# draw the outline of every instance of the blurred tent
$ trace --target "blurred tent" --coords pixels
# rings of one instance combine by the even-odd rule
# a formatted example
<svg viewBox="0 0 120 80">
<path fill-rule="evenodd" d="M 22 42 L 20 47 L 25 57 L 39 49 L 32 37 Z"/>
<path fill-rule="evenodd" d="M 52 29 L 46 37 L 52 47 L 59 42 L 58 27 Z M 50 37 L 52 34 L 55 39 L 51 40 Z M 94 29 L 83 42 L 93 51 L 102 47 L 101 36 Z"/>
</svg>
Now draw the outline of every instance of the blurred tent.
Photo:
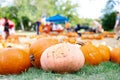
<svg viewBox="0 0 120 80">
<path fill-rule="evenodd" d="M 68 19 L 68 18 L 65 17 L 58 14 L 53 16 L 52 16 L 46 19 L 46 21 L 58 23 L 64 23 L 69 20 Z"/>
</svg>

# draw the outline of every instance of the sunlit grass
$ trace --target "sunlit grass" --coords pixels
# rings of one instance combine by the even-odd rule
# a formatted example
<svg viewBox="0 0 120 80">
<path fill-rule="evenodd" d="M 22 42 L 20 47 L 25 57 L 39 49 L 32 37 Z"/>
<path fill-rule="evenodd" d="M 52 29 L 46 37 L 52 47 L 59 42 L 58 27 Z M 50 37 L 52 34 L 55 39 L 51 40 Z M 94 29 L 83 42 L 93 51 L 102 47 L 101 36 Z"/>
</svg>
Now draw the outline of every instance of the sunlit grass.
<svg viewBox="0 0 120 80">
<path fill-rule="evenodd" d="M 103 63 L 102 63 L 96 66 L 87 65 L 83 66 L 83 68 L 78 71 L 74 73 L 72 73 L 60 74 L 51 72 L 47 72 L 41 69 L 37 69 L 33 67 L 28 70 L 27 72 L 23 72 L 22 74 L 16 75 L 2 75 L 0 76 L 0 80 L 120 80 L 120 66 L 118 64 L 110 62 L 105 62 Z"/>
</svg>

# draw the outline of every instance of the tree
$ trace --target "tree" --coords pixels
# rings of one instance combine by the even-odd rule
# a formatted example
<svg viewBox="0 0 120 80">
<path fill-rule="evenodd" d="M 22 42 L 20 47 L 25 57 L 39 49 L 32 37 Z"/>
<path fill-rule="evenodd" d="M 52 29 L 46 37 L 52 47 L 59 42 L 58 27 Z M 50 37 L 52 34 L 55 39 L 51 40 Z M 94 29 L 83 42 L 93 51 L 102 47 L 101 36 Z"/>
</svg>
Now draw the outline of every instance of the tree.
<svg viewBox="0 0 120 80">
<path fill-rule="evenodd" d="M 120 5 L 120 1 L 116 0 L 108 0 L 105 7 L 102 11 L 104 13 L 102 17 L 101 16 L 102 21 L 102 25 L 105 30 L 113 30 L 113 29 L 115 22 L 116 15 L 115 14 L 116 12 L 115 7 L 118 5 Z"/>
<path fill-rule="evenodd" d="M 115 6 L 116 6 L 120 5 L 120 1 L 118 0 L 108 0 L 105 7 L 102 11 L 102 12 L 106 14 L 107 12 L 107 14 L 112 12 L 115 11 Z"/>
<path fill-rule="evenodd" d="M 24 26 L 22 18 L 24 16 L 28 17 L 30 21 L 35 22 L 36 20 L 41 18 L 41 16 L 48 16 L 46 17 L 51 16 L 56 14 L 60 14 L 66 16 L 71 20 L 74 22 L 75 21 L 73 20 L 78 21 L 80 20 L 76 20 L 79 18 L 74 19 L 76 18 L 72 18 L 75 17 L 79 16 L 78 15 L 76 11 L 77 11 L 76 9 L 78 8 L 78 4 L 77 3 L 73 4 L 72 5 L 72 0 L 67 0 L 63 1 L 57 0 L 21 0 L 17 1 L 19 0 L 14 0 L 15 2 L 15 6 L 17 10 L 18 8 L 18 12 L 17 14 L 19 21 L 21 25 L 21 29 L 24 30 Z"/>
<path fill-rule="evenodd" d="M 57 13 L 55 14 L 60 14 L 68 17 L 72 24 L 77 24 L 75 23 L 79 22 L 79 17 L 77 16 L 79 16 L 77 12 L 78 7 L 79 9 L 79 4 L 77 3 L 73 3 L 72 0 L 65 0 L 61 2 L 61 0 L 57 0 L 56 5 L 56 9 Z"/>
<path fill-rule="evenodd" d="M 29 18 L 31 18 L 32 15 L 34 11 L 33 10 L 33 6 L 32 9 L 30 3 L 29 5 L 30 0 L 21 0 L 17 1 L 19 0 L 14 0 L 14 4 L 15 2 L 14 7 L 18 10 L 17 17 L 18 19 L 22 30 L 25 30 L 24 26 L 25 28 L 23 21 L 24 23 L 23 18 L 23 16 L 25 16 Z M 33 11 L 33 12 L 32 13 L 32 11 Z M 33 18 L 33 17 L 32 16 L 32 18 Z"/>
<path fill-rule="evenodd" d="M 17 13 L 18 11 L 14 6 L 6 7 L 8 6 L 0 8 L 0 18 L 6 17 L 15 23 L 15 28 L 18 28 L 18 24 L 19 22 L 17 17 Z"/>
<path fill-rule="evenodd" d="M 80 23 L 81 19 L 77 16 L 79 16 L 77 13 L 77 9 L 79 8 L 79 4 L 77 3 L 73 3 L 73 0 L 61 0 L 63 1 L 59 0 L 14 0 L 14 5 L 11 7 L 7 7 L 3 9 L 5 10 L 2 10 L 2 14 L 0 16 L 2 17 L 6 15 L 7 16 L 11 19 L 13 19 L 16 23 L 16 29 L 28 30 L 29 26 L 29 24 L 28 26 L 29 22 L 34 23 L 36 20 L 41 18 L 41 16 L 45 16 L 47 17 L 52 16 L 56 14 L 60 14 L 64 16 L 68 17 L 72 25 L 74 25 L 78 23 Z"/>
<path fill-rule="evenodd" d="M 56 0 L 34 0 L 34 6 L 37 8 L 38 14 L 37 13 L 38 17 L 40 17 L 44 15 L 45 16 L 49 16 L 54 14 L 55 12 L 56 14 L 55 6 Z"/>
<path fill-rule="evenodd" d="M 54 12 L 54 9 L 51 9 L 55 6 L 52 4 L 54 4 L 56 0 L 46 0 L 48 1 L 44 0 L 21 0 L 17 1 L 19 0 L 14 0 L 15 2 L 15 6 L 17 10 L 18 8 L 18 14 L 17 12 L 18 17 L 21 27 L 22 30 L 24 30 L 24 26 L 22 18 L 23 17 L 25 16 L 29 18 L 30 21 L 34 22 L 38 19 L 40 19 L 42 15 L 50 14 L 50 13 Z"/>
<path fill-rule="evenodd" d="M 116 14 L 116 12 L 113 12 L 109 14 L 105 14 L 103 18 L 102 19 L 102 24 L 104 29 L 108 31 L 111 30 L 113 30 L 115 22 Z"/>
<path fill-rule="evenodd" d="M 0 13 L 2 13 L 2 9 L 0 7 Z M 0 18 L 2 18 L 2 15 L 0 15 Z"/>
</svg>

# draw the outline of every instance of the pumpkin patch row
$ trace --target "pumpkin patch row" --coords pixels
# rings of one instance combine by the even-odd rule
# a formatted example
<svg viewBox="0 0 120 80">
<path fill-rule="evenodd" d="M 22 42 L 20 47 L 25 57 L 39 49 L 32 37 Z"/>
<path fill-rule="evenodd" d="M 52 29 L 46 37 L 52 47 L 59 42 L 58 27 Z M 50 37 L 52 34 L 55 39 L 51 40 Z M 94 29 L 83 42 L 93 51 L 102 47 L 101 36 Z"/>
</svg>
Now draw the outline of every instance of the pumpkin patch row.
<svg viewBox="0 0 120 80">
<path fill-rule="evenodd" d="M 30 36 L 29 39 L 24 42 L 21 42 L 19 39 L 19 35 L 17 39 L 15 36 L 12 36 L 9 40 L 5 41 L 1 41 L 1 46 L 2 46 L 0 50 L 0 74 L 18 74 L 23 72 L 27 70 L 31 67 L 31 65 L 37 68 L 41 68 L 47 71 L 52 71 L 60 73 L 72 72 L 77 71 L 83 67 L 85 65 L 83 64 L 97 65 L 104 61 L 112 61 L 116 62 L 120 64 L 120 59 L 119 61 L 120 53 L 120 48 L 114 49 L 114 47 L 111 51 L 109 47 L 105 45 L 101 45 L 97 46 L 93 45 L 90 41 L 82 41 L 84 40 L 79 41 L 83 44 L 76 44 L 78 37 L 75 33 L 71 35 L 73 36 L 68 35 L 67 37 L 65 36 L 61 36 L 45 35 L 47 34 L 36 36 Z M 27 39 L 26 36 L 21 36 L 23 37 Z M 9 42 L 9 46 L 8 44 Z"/>
<path fill-rule="evenodd" d="M 117 57 L 115 55 L 117 54 L 120 54 L 120 52 L 119 53 L 120 49 L 118 49 L 119 50 L 118 53 L 114 53 L 114 54 L 112 54 L 112 51 L 114 52 L 114 49 L 110 50 L 110 48 L 107 46 L 106 45 L 103 45 L 102 44 L 98 46 L 93 45 L 91 42 L 86 42 L 85 43 L 83 42 L 83 45 L 74 44 L 73 43 L 72 44 L 68 41 L 68 42 L 65 42 L 63 41 L 62 43 L 59 43 L 59 40 L 55 38 L 52 37 L 52 38 L 51 37 L 47 37 L 46 38 L 44 37 L 44 38 L 41 38 L 34 42 L 33 44 L 32 43 L 30 48 L 30 54 L 32 54 L 34 58 L 34 60 L 32 62 L 33 65 L 38 68 L 41 68 L 45 70 L 55 71 L 55 72 L 64 73 L 64 72 L 73 72 L 76 71 L 76 69 L 75 70 L 71 70 L 70 66 L 72 66 L 72 67 L 76 67 L 76 65 L 78 66 L 79 69 L 82 68 L 82 67 L 84 64 L 97 65 L 100 64 L 101 62 L 104 62 L 104 61 L 110 61 L 110 60 L 119 63 L 116 60 L 113 60 L 111 57 L 114 57 L 115 59 L 120 56 L 117 56 Z M 81 54 L 83 54 L 84 58 L 83 57 L 79 57 L 79 59 L 76 58 Z M 70 70 L 67 69 L 65 68 L 68 68 L 69 66 Z M 78 66 L 78 65 L 81 64 L 82 66 Z M 81 62 L 79 64 L 77 62 Z M 82 60 L 79 60 L 79 59 L 82 59 Z M 33 48 L 32 46 L 34 46 Z M 71 59 L 73 60 L 71 61 Z M 75 64 L 76 62 L 77 64 Z M 77 47 L 77 50 L 76 47 Z M 32 52 L 35 51 L 35 52 Z M 78 48 L 80 48 L 78 49 Z M 77 52 L 79 52 L 77 53 Z M 75 55 L 75 54 L 77 54 Z M 64 60 L 64 59 L 66 59 Z M 72 61 L 74 61 L 72 62 Z M 71 63 L 69 64 L 69 63 Z M 66 65 L 66 64 L 68 64 Z M 74 49 L 75 48 L 75 49 Z M 78 53 L 79 53 L 79 54 Z M 115 56 L 115 57 L 114 57 Z M 115 57 L 116 57 L 116 58 Z M 76 60 L 77 59 L 77 60 Z M 67 61 L 66 60 L 67 60 Z M 75 60 L 75 61 L 74 60 Z"/>
</svg>

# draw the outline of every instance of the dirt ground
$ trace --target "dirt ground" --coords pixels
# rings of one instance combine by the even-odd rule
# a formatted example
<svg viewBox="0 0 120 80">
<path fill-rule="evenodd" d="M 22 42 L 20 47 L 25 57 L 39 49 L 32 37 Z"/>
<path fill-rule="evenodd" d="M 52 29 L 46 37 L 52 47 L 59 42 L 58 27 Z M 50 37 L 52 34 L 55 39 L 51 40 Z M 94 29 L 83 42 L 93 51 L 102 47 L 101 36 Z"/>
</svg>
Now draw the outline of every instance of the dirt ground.
<svg viewBox="0 0 120 80">
<path fill-rule="evenodd" d="M 107 45 L 112 48 L 119 47 L 120 47 L 120 39 L 118 40 L 117 40 L 116 36 L 115 38 L 105 38 L 101 40 L 92 40 L 93 44 L 98 45 L 99 44 L 103 44 Z"/>
<path fill-rule="evenodd" d="M 120 47 L 120 38 L 118 41 L 116 35 L 114 38 L 106 38 L 99 40 L 93 40 L 95 39 L 91 40 L 94 45 L 102 44 L 107 45 L 112 48 L 119 47 Z M 37 33 L 35 32 L 16 32 L 16 34 L 21 34 L 34 35 Z"/>
</svg>

